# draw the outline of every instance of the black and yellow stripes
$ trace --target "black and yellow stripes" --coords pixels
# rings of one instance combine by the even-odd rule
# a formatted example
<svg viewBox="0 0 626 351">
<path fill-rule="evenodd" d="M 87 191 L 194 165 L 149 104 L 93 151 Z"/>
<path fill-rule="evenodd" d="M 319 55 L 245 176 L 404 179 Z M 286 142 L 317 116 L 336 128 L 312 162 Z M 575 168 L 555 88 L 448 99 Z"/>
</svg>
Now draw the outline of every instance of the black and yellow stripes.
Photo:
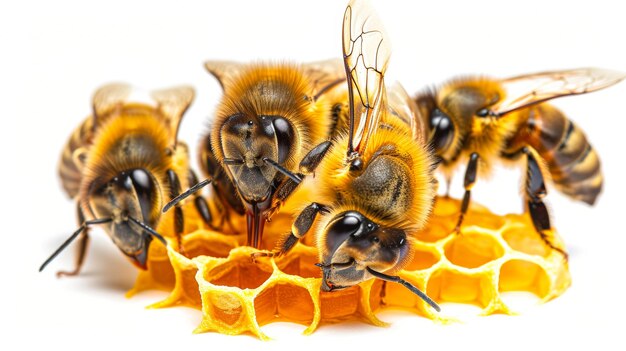
<svg viewBox="0 0 626 351">
<path fill-rule="evenodd" d="M 529 144 L 535 148 L 546 162 L 553 181 L 558 190 L 572 198 L 590 204 L 594 203 L 602 188 L 603 180 L 599 157 L 596 152 L 590 144 L 581 128 L 562 114 L 559 110 L 549 104 L 541 104 L 530 111 L 528 122 L 530 133 Z"/>
<path fill-rule="evenodd" d="M 81 163 L 85 161 L 82 158 L 87 155 L 81 151 L 85 151 L 93 137 L 93 118 L 89 117 L 83 121 L 83 123 L 73 131 L 62 152 L 58 170 L 62 185 L 64 189 L 70 198 L 74 198 L 78 193 L 81 180 Z"/>
</svg>

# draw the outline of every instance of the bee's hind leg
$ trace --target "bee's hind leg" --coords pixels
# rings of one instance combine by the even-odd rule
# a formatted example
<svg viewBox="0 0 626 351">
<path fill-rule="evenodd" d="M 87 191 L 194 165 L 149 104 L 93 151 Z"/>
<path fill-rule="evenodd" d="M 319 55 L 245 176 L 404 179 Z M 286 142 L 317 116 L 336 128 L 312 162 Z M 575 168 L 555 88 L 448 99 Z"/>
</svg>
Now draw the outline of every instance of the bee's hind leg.
<svg viewBox="0 0 626 351">
<path fill-rule="evenodd" d="M 551 248 L 562 254 L 567 261 L 569 255 L 563 248 L 558 246 L 554 241 L 554 233 L 551 226 L 549 214 L 545 205 L 542 200 L 547 194 L 544 178 L 541 168 L 534 154 L 528 146 L 522 149 L 527 158 L 527 171 L 525 185 L 525 192 L 527 199 L 526 204 L 534 226 L 543 241 Z"/>
</svg>

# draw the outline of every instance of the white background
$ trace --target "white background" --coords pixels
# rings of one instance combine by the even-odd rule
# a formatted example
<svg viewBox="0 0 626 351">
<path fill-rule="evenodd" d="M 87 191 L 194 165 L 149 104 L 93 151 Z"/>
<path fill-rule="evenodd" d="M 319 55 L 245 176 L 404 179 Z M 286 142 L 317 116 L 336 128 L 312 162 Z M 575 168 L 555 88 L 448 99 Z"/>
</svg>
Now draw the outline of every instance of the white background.
<svg viewBox="0 0 626 351">
<path fill-rule="evenodd" d="M 197 98 L 182 124 L 182 138 L 194 144 L 205 129 L 220 93 L 217 83 L 203 70 L 202 62 L 207 59 L 263 59 L 305 61 L 340 56 L 340 27 L 345 5 L 344 1 L 239 1 L 162 3 L 157 1 L 47 2 L 22 2 L 0 4 L 0 81 L 2 164 L 0 188 L 2 193 L 1 320 L 3 324 L 0 344 L 20 343 L 19 350 L 27 346 L 102 349 L 171 346 L 180 350 L 255 347 L 326 349 L 392 345 L 399 348 L 421 349 L 478 348 L 547 349 L 547 345 L 559 347 L 596 346 L 600 349 L 624 349 L 624 253 L 626 183 L 623 172 L 626 128 L 625 83 L 598 93 L 559 100 L 556 104 L 583 128 L 602 158 L 606 179 L 604 192 L 595 208 L 573 203 L 553 190 L 548 198 L 556 225 L 569 248 L 573 286 L 561 297 L 545 305 L 523 307 L 521 316 L 498 316 L 470 319 L 465 323 L 445 327 L 409 313 L 386 311 L 378 316 L 392 324 L 389 329 L 354 323 L 323 327 L 310 337 L 301 336 L 302 326 L 277 322 L 263 328 L 275 340 L 265 344 L 249 336 L 230 337 L 211 333 L 191 335 L 200 320 L 200 312 L 189 309 L 144 310 L 144 306 L 166 297 L 162 292 L 148 292 L 128 300 L 123 293 L 133 285 L 135 270 L 101 231 L 95 231 L 82 276 L 72 279 L 55 279 L 54 271 L 72 266 L 73 249 L 60 256 L 44 273 L 37 273 L 38 265 L 75 229 L 74 206 L 62 193 L 56 174 L 58 157 L 68 135 L 90 112 L 90 96 L 100 84 L 122 80 L 148 89 L 186 83 L 196 86 Z M 373 2 L 386 25 L 394 47 L 388 77 L 401 80 L 409 92 L 459 74 L 483 73 L 499 77 L 544 70 L 596 66 L 626 71 L 624 10 L 613 2 L 551 2 L 545 1 Z M 517 172 L 500 170 L 490 182 L 480 182 L 475 188 L 475 199 L 502 213 L 521 210 Z M 460 195 L 461 186 L 457 181 L 453 194 Z"/>
</svg>

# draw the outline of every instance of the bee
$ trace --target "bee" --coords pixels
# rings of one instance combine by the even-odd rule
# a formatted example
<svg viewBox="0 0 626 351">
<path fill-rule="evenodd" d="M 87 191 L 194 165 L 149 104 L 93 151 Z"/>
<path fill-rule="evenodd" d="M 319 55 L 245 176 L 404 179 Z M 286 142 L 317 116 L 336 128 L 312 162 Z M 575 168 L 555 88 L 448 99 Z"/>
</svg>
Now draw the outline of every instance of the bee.
<svg viewBox="0 0 626 351">
<path fill-rule="evenodd" d="M 76 199 L 79 227 L 40 267 L 40 271 L 71 243 L 78 238 L 78 254 L 74 270 L 57 272 L 59 276 L 78 275 L 83 264 L 89 240 L 89 228 L 95 225 L 103 225 L 106 232 L 118 248 L 139 268 L 146 269 L 149 246 L 154 237 L 166 245 L 165 239 L 153 229 L 157 226 L 161 217 L 160 209 L 165 201 L 177 196 L 181 188 L 181 179 L 186 180 L 190 171 L 187 166 L 187 146 L 177 142 L 177 131 L 183 115 L 191 103 L 195 94 L 193 88 L 185 86 L 151 92 L 149 97 L 151 104 L 131 100 L 140 97 L 130 86 L 123 84 L 112 84 L 101 87 L 93 96 L 93 113 L 71 135 L 62 153 L 59 170 L 62 185 L 69 197 Z M 176 208 L 174 224 L 174 231 L 180 241 L 184 225 L 182 209 Z M 206 202 L 198 207 L 200 213 L 206 212 Z"/>
<path fill-rule="evenodd" d="M 247 231 L 247 245 L 260 248 L 264 226 L 294 191 L 304 176 L 310 174 L 330 147 L 330 138 L 347 123 L 346 91 L 338 88 L 345 80 L 345 72 L 339 60 L 329 60 L 301 65 L 283 63 L 279 64 L 265 63 L 247 64 L 229 61 L 210 61 L 205 64 L 206 68 L 218 81 L 224 92 L 208 134 L 204 137 L 200 147 L 200 161 L 208 178 L 190 188 L 165 206 L 163 212 L 167 211 L 173 206 L 208 184 L 212 185 L 223 220 L 214 227 L 221 228 L 229 219 L 230 215 L 246 217 Z"/>
<path fill-rule="evenodd" d="M 430 141 L 449 186 L 452 171 L 460 164 L 467 163 L 464 179 L 465 191 L 461 206 L 461 211 L 455 230 L 459 233 L 471 199 L 471 191 L 479 174 L 488 175 L 495 161 L 514 162 L 523 158 L 527 161 L 523 195 L 525 202 L 525 209 L 529 212 L 536 230 L 548 246 L 567 257 L 567 253 L 554 242 L 549 215 L 543 200 L 547 194 L 546 179 L 551 178 L 556 188 L 571 198 L 593 206 L 602 188 L 603 180 L 599 157 L 588 141 L 583 130 L 547 101 L 560 97 L 588 93 L 614 85 L 626 77 L 623 73 L 600 69 L 587 68 L 530 74 L 500 80 L 483 77 L 471 77 L 453 80 L 434 90 L 430 90 L 417 95 L 415 99 L 420 111 L 421 120 L 430 130 Z"/>
<path fill-rule="evenodd" d="M 282 256 L 309 232 L 314 232 L 322 273 L 322 291 L 331 291 L 343 289 L 373 278 L 402 284 L 439 311 L 439 306 L 415 286 L 395 275 L 412 257 L 411 239 L 427 222 L 435 196 L 432 157 L 426 145 L 422 127 L 412 125 L 411 118 L 416 107 L 401 86 L 396 85 L 387 93 L 384 77 L 390 55 L 389 40 L 371 7 L 366 3 L 356 0 L 352 0 L 345 11 L 342 34 L 344 62 L 349 94 L 349 123 L 347 131 L 339 137 L 317 167 L 313 187 L 318 190 L 314 198 L 296 217 L 290 233 L 275 252 L 261 252 L 258 256 Z M 317 226 L 312 229 L 317 218 Z"/>
</svg>

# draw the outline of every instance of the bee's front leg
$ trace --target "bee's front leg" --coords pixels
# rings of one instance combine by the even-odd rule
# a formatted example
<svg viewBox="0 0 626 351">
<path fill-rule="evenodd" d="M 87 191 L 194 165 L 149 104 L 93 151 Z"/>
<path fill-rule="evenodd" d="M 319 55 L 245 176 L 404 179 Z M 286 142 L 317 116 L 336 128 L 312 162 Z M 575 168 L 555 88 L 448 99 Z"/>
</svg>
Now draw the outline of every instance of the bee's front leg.
<svg viewBox="0 0 626 351">
<path fill-rule="evenodd" d="M 89 227 L 86 226 L 84 230 L 81 233 L 78 239 L 78 243 L 75 267 L 72 271 L 57 271 L 57 277 L 70 276 L 74 276 L 78 275 L 83 265 L 87 250 L 90 239 L 89 236 Z M 85 223 L 85 217 L 79 203 L 77 203 L 77 213 L 78 223 L 82 224 Z"/>
<path fill-rule="evenodd" d="M 316 203 L 312 203 L 303 210 L 298 216 L 292 226 L 291 234 L 285 238 L 279 246 L 275 250 L 268 252 L 257 252 L 252 255 L 253 260 L 260 257 L 279 257 L 290 251 L 300 239 L 304 237 L 309 231 L 315 221 L 316 218 L 319 213 L 329 212 L 326 206 Z"/>
</svg>

